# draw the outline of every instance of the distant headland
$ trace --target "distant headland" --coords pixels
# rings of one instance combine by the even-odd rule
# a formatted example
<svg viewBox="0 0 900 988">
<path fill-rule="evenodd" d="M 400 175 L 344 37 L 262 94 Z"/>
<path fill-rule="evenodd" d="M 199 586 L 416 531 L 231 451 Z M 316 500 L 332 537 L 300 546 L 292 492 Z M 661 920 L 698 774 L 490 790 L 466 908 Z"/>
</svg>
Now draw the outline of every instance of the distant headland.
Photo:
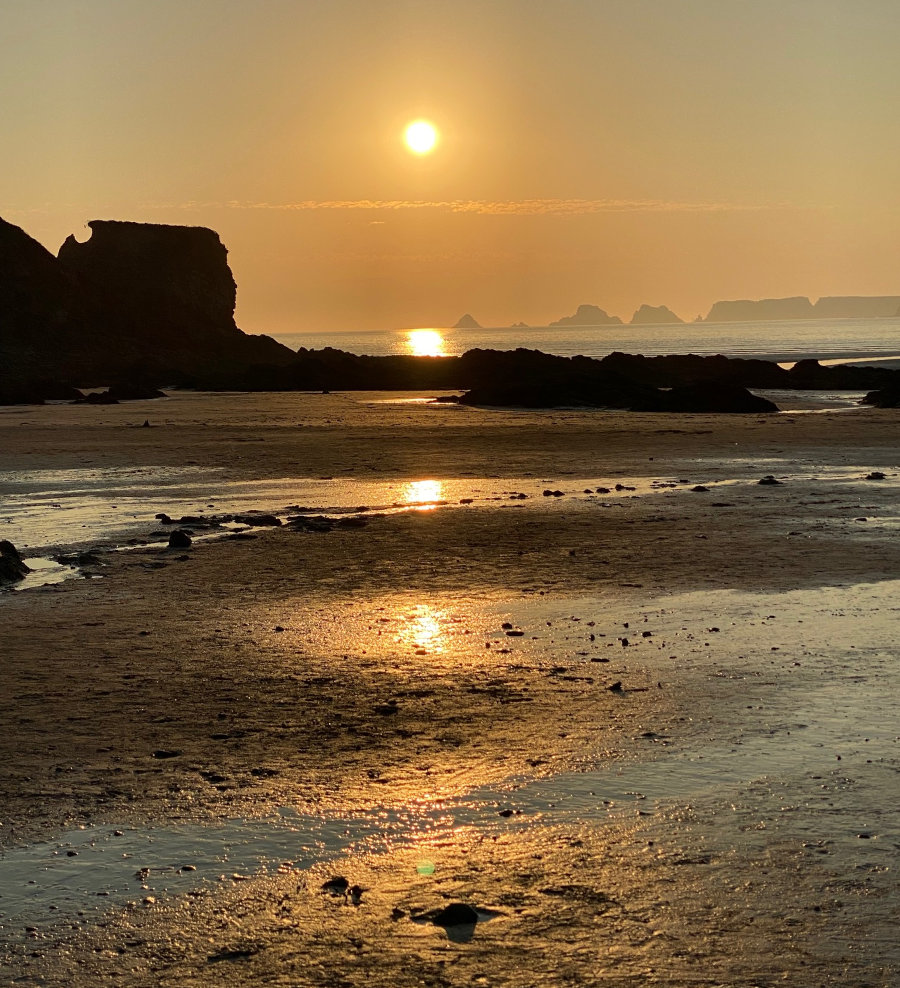
<svg viewBox="0 0 900 988">
<path fill-rule="evenodd" d="M 705 317 L 698 315 L 694 321 L 708 323 L 751 322 L 769 322 L 798 320 L 895 318 L 900 316 L 900 295 L 883 296 L 828 296 L 819 298 L 815 303 L 805 296 L 751 300 L 724 300 L 715 302 Z M 580 304 L 574 313 L 552 321 L 547 325 L 553 327 L 597 327 L 626 325 L 622 319 L 593 304 Z M 677 325 L 686 322 L 666 305 L 642 304 L 632 315 L 628 325 Z M 466 314 L 452 328 L 482 328 L 471 315 Z M 508 328 L 524 328 L 526 323 L 518 322 Z"/>
</svg>

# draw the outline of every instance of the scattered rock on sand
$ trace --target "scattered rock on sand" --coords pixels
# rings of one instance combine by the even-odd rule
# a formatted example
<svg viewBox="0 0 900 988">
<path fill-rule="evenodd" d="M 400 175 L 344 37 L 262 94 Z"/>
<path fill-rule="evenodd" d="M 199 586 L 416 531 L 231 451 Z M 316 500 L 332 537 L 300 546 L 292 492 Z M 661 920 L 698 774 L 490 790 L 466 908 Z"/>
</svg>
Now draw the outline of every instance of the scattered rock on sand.
<svg viewBox="0 0 900 988">
<path fill-rule="evenodd" d="M 433 924 L 438 926 L 447 927 L 466 925 L 475 925 L 480 917 L 475 909 L 465 903 L 452 903 L 435 914 L 428 917 Z"/>
<path fill-rule="evenodd" d="M 347 878 L 343 876 L 334 876 L 323 883 L 320 889 L 321 893 L 337 896 L 345 896 L 350 888 L 350 884 Z"/>
<path fill-rule="evenodd" d="M 271 514 L 255 512 L 239 515 L 235 515 L 233 520 L 238 523 L 254 527 L 275 527 L 283 525 L 281 521 L 277 516 Z"/>
<path fill-rule="evenodd" d="M 26 576 L 30 569 L 23 561 L 18 551 L 12 543 L 7 540 L 0 540 L 0 585 L 18 582 Z"/>
<path fill-rule="evenodd" d="M 885 473 L 878 471 L 873 471 L 866 476 L 865 480 L 885 480 Z"/>
<path fill-rule="evenodd" d="M 779 485 L 783 484 L 772 475 L 767 475 L 758 481 L 758 485 L 773 486 Z"/>
<path fill-rule="evenodd" d="M 190 547 L 192 544 L 192 539 L 188 533 L 181 529 L 177 529 L 170 534 L 168 544 L 169 548 L 176 548 L 181 549 Z"/>
</svg>

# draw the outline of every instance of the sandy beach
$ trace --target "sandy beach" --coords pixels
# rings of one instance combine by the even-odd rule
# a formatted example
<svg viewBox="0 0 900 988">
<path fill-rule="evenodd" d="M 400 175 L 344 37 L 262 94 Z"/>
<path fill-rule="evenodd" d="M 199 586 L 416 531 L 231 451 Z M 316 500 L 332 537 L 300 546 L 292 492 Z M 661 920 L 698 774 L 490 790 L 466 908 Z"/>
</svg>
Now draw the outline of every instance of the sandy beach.
<svg viewBox="0 0 900 988">
<path fill-rule="evenodd" d="M 489 411 L 368 393 L 220 395 L 181 393 L 155 402 L 0 409 L 1 533 L 32 555 L 92 549 L 81 578 L 1 594 L 4 688 L 0 694 L 0 957 L 10 984 L 157 985 L 889 985 L 897 983 L 898 718 L 896 713 L 900 496 L 900 420 L 895 412 L 800 396 L 776 415 L 671 415 L 586 411 Z M 284 525 L 193 530 L 192 547 L 173 551 L 156 515 L 249 511 L 274 512 Z M 477 911 L 477 921 L 441 926 L 439 910 L 456 902 Z M 56 492 L 60 509 L 31 511 L 27 499 L 38 489 Z"/>
</svg>

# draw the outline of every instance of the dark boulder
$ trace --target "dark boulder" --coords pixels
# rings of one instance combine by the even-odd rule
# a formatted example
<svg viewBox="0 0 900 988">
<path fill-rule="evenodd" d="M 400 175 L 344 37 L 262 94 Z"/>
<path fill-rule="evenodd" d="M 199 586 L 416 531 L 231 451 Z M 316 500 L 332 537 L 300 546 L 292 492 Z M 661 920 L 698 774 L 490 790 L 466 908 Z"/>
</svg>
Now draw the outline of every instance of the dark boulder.
<svg viewBox="0 0 900 988">
<path fill-rule="evenodd" d="M 189 548 L 192 544 L 192 540 L 189 534 L 185 531 L 181 529 L 176 529 L 169 534 L 168 548 L 178 549 Z"/>
<path fill-rule="evenodd" d="M 245 514 L 233 515 L 234 522 L 252 527 L 275 527 L 283 525 L 281 521 L 276 515 L 260 512 L 250 512 Z"/>
<path fill-rule="evenodd" d="M 15 546 L 7 540 L 0 540 L 0 585 L 14 583 L 23 579 L 31 570 L 24 562 Z"/>
<path fill-rule="evenodd" d="M 882 387 L 900 387 L 900 371 L 882 367 L 869 367 L 856 364 L 844 364 L 824 366 L 814 359 L 807 359 L 796 362 L 788 373 L 789 387 L 800 390 L 863 390 Z"/>
<path fill-rule="evenodd" d="M 0 405 L 11 405 L 30 404 L 41 405 L 48 401 L 66 401 L 71 402 L 81 400 L 84 396 L 81 391 L 71 386 L 55 381 L 25 380 L 21 382 L 11 381 L 5 382 L 0 378 Z"/>
<path fill-rule="evenodd" d="M 446 928 L 451 927 L 477 924 L 479 917 L 478 912 L 466 903 L 452 903 L 435 913 L 429 914 L 430 921 L 435 925 Z"/>
<path fill-rule="evenodd" d="M 107 405 L 118 404 L 118 400 L 109 390 L 98 392 L 92 392 L 85 395 L 80 399 L 78 399 L 78 403 L 82 403 L 100 405 Z"/>
<path fill-rule="evenodd" d="M 900 407 L 900 384 L 869 392 L 862 398 L 862 403 L 868 405 L 878 408 L 896 408 Z"/>
<path fill-rule="evenodd" d="M 157 388 L 145 383 L 130 381 L 132 382 L 119 382 L 110 386 L 108 394 L 118 401 L 148 400 L 167 397 L 165 393 Z"/>
<path fill-rule="evenodd" d="M 702 413 L 765 413 L 778 411 L 777 406 L 767 399 L 754 395 L 743 387 L 725 383 L 707 382 L 705 383 L 675 387 L 666 392 L 661 392 L 662 405 L 658 410 L 673 412 Z"/>
</svg>

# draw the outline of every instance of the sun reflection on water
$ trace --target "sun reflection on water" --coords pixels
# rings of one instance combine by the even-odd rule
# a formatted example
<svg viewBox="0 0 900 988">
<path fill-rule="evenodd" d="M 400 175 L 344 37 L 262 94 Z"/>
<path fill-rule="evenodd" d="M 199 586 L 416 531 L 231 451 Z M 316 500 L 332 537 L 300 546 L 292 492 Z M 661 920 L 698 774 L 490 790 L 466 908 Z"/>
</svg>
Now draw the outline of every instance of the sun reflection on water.
<svg viewBox="0 0 900 988">
<path fill-rule="evenodd" d="M 404 485 L 402 491 L 402 496 L 405 503 L 423 510 L 430 510 L 443 500 L 443 483 L 438 480 L 424 479 L 426 480 L 411 481 Z"/>
<path fill-rule="evenodd" d="M 413 611 L 400 616 L 399 640 L 406 645 L 431 652 L 444 652 L 448 644 L 447 625 L 449 618 L 446 612 L 434 608 L 427 604 L 419 604 Z"/>
<path fill-rule="evenodd" d="M 410 330 L 407 334 L 407 346 L 411 355 L 416 356 L 445 356 L 444 339 L 440 332 L 431 329 Z"/>
</svg>

